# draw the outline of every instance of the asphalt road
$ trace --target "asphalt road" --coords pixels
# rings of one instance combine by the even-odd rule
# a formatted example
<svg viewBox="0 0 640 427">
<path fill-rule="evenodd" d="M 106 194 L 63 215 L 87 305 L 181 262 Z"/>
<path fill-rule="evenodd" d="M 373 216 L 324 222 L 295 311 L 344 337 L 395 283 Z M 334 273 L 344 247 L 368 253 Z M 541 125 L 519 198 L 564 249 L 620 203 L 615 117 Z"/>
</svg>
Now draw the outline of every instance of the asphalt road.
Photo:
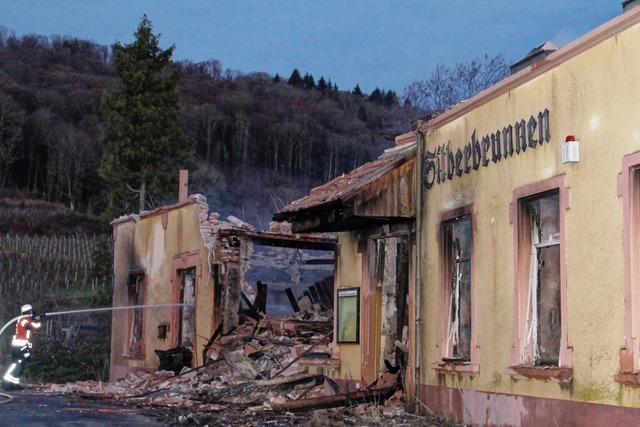
<svg viewBox="0 0 640 427">
<path fill-rule="evenodd" d="M 14 398 L 14 402 L 0 405 L 0 426 L 38 426 L 156 426 L 163 425 L 149 417 L 136 413 L 135 409 L 119 407 L 107 403 L 89 402 L 72 399 L 62 396 L 57 396 L 38 394 L 28 391 L 21 391 L 17 392 L 9 392 Z"/>
</svg>

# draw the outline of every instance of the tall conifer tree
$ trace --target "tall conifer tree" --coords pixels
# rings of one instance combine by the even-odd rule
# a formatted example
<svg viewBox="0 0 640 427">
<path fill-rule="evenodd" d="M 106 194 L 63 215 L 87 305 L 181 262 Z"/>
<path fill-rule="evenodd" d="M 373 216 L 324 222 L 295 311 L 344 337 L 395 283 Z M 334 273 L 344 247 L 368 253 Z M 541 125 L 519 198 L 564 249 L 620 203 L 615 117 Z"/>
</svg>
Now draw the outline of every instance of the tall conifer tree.
<svg viewBox="0 0 640 427">
<path fill-rule="evenodd" d="M 178 126 L 179 109 L 177 94 L 179 75 L 176 69 L 169 69 L 174 45 L 165 50 L 159 47 L 159 36 L 154 34 L 151 22 L 144 15 L 135 33 L 135 39 L 131 44 L 122 45 L 117 42 L 112 46 L 114 64 L 120 80 L 116 88 L 105 93 L 102 99 L 101 111 L 108 124 L 104 142 L 105 153 L 99 171 L 100 175 L 107 183 L 110 194 L 109 202 L 110 214 L 117 214 L 128 208 L 134 192 L 138 197 L 138 211 L 144 211 L 150 194 L 160 195 L 175 187 L 178 170 L 191 160 L 193 153 L 192 144 L 184 138 Z"/>
<path fill-rule="evenodd" d="M 362 97 L 363 95 L 363 94 L 360 87 L 358 82 L 354 88 L 352 93 L 357 97 Z"/>
<path fill-rule="evenodd" d="M 303 80 L 298 69 L 294 68 L 291 75 L 288 80 L 288 84 L 294 86 L 298 87 L 302 86 L 303 82 Z"/>
</svg>

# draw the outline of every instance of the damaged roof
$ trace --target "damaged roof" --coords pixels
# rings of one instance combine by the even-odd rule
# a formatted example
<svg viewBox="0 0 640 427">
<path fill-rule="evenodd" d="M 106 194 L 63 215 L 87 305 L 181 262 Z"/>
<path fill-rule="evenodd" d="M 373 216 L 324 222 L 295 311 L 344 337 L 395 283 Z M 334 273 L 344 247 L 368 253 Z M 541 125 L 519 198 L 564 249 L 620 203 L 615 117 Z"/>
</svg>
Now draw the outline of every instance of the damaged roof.
<svg viewBox="0 0 640 427">
<path fill-rule="evenodd" d="M 292 202 L 275 213 L 274 219 L 284 218 L 289 214 L 319 207 L 339 201 L 345 201 L 376 180 L 391 170 L 398 164 L 413 156 L 416 150 L 416 143 L 411 143 L 386 150 L 379 158 L 371 162 L 367 163 L 320 186 L 312 189 L 308 195 Z"/>
<path fill-rule="evenodd" d="M 413 142 L 405 143 L 387 150 L 378 158 L 311 190 L 307 196 L 292 202 L 274 214 L 274 220 L 288 220 L 296 222 L 301 216 L 328 209 L 351 205 L 359 212 L 350 212 L 351 215 L 370 216 L 372 209 L 377 209 L 378 207 L 367 206 L 367 203 L 380 201 L 384 205 L 391 203 L 387 203 L 383 193 L 392 185 L 403 178 L 392 174 L 412 159 L 415 163 L 416 143 L 414 137 Z M 394 192 L 393 197 L 407 197 L 406 193 L 412 190 L 412 179 L 410 183 L 404 183 L 402 192 Z M 404 169 L 402 174 L 413 173 L 413 167 Z M 392 216 L 411 217 L 412 213 L 407 212 L 406 215 L 394 215 Z M 376 185 L 384 178 L 388 179 L 382 185 Z M 364 200 L 356 200 L 360 195 Z"/>
<path fill-rule="evenodd" d="M 131 221 L 136 222 L 140 221 L 142 219 L 169 212 L 196 203 L 194 199 L 190 197 L 189 199 L 184 201 L 173 204 L 162 206 L 149 211 L 144 211 L 138 214 L 134 213 L 122 215 L 117 218 L 113 220 L 108 224 L 112 226 Z"/>
<path fill-rule="evenodd" d="M 209 250 L 213 250 L 218 235 L 234 235 L 252 241 L 256 244 L 289 248 L 324 250 L 335 250 L 337 240 L 335 236 L 326 234 L 318 235 L 306 234 L 302 235 L 292 233 L 290 228 L 284 227 L 285 223 L 270 223 L 276 229 L 267 231 L 259 231 L 252 225 L 232 215 L 228 216 L 226 220 L 221 219 L 219 213 L 215 212 L 209 213 L 209 208 L 206 197 L 200 194 L 191 194 L 185 201 L 163 206 L 150 211 L 145 211 L 139 214 L 123 215 L 109 223 L 114 227 L 127 222 L 138 222 L 144 219 L 192 205 L 197 205 L 199 226 L 204 245 Z"/>
</svg>

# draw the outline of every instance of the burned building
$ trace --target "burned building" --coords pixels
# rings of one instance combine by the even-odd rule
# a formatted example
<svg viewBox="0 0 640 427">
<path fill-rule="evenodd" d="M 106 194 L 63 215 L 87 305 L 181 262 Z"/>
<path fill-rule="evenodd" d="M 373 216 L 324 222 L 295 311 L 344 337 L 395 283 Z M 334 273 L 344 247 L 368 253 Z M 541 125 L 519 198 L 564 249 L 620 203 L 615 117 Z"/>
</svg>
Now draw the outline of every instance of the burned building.
<svg viewBox="0 0 640 427">
<path fill-rule="evenodd" d="M 388 150 L 379 158 L 312 190 L 309 195 L 288 205 L 274 215 L 274 219 L 290 221 L 295 232 L 338 232 L 338 249 L 336 255 L 335 297 L 333 356 L 327 363 L 329 375 L 344 387 L 351 390 L 368 387 L 387 371 L 404 371 L 406 377 L 412 378 L 412 350 L 409 344 L 412 340 L 414 322 L 411 302 L 414 288 L 415 232 L 415 134 L 411 133 L 397 138 L 397 146 Z"/>
<path fill-rule="evenodd" d="M 225 335 L 238 326 L 244 309 L 257 303 L 265 311 L 269 292 L 268 283 L 248 283 L 247 272 L 252 271 L 254 277 L 269 277 L 261 266 L 269 263 L 262 261 L 251 265 L 255 247 L 286 248 L 297 257 L 306 258 L 300 250 L 323 251 L 323 262 L 316 265 L 309 263 L 298 268 L 297 280 L 291 279 L 290 288 L 272 290 L 277 293 L 285 293 L 298 305 L 326 302 L 333 290 L 313 283 L 329 280 L 332 284 L 335 242 L 332 237 L 295 235 L 279 224 L 271 231 L 260 231 L 234 216 L 222 221 L 219 214 L 210 212 L 205 198 L 200 195 L 187 196 L 186 177 L 183 173 L 181 184 L 182 189 L 178 203 L 140 214 L 127 215 L 113 221 L 114 263 L 113 305 L 117 307 L 148 305 L 161 306 L 146 309 L 140 308 L 113 311 L 112 324 L 111 381 L 137 370 L 157 370 L 160 363 L 158 352 L 179 349 L 184 366 L 201 366 L 206 359 L 206 350 L 214 333 Z M 278 255 L 291 258 L 284 249 Z M 161 307 L 169 304 L 182 304 L 173 306 Z"/>
</svg>

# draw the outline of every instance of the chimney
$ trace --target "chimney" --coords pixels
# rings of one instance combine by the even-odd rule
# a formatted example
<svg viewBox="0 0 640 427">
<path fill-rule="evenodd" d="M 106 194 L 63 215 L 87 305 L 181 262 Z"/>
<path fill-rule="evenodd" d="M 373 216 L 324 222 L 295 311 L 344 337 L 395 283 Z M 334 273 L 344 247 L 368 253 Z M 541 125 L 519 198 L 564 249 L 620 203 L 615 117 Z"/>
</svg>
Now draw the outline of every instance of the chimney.
<svg viewBox="0 0 640 427">
<path fill-rule="evenodd" d="M 179 175 L 179 198 L 178 203 L 182 203 L 188 200 L 188 184 L 189 174 L 188 170 L 180 170 Z"/>
<path fill-rule="evenodd" d="M 541 61 L 545 59 L 549 55 L 554 52 L 558 49 L 554 43 L 547 41 L 541 45 L 531 50 L 524 58 L 510 66 L 511 73 L 512 75 L 531 65 Z M 634 0 L 639 2 L 640 0 Z"/>
<path fill-rule="evenodd" d="M 622 3 L 623 13 L 625 13 L 629 11 L 637 6 L 640 6 L 640 0 L 623 0 Z"/>
</svg>

